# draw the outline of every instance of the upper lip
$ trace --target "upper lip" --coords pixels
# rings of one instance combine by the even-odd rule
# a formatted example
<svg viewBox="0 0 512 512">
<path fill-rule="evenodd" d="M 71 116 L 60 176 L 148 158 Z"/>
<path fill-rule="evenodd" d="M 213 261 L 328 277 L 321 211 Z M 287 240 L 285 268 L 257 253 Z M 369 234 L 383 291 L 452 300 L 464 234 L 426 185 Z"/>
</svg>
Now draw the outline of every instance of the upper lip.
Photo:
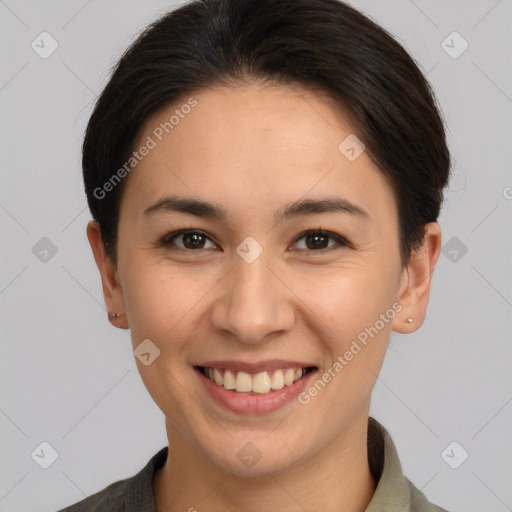
<svg viewBox="0 0 512 512">
<path fill-rule="evenodd" d="M 257 362 L 248 362 L 229 360 L 204 361 L 194 365 L 210 368 L 220 368 L 235 371 L 242 371 L 248 373 L 260 373 L 264 371 L 268 371 L 291 368 L 301 368 L 316 367 L 313 364 L 287 360 L 276 359 Z"/>
</svg>

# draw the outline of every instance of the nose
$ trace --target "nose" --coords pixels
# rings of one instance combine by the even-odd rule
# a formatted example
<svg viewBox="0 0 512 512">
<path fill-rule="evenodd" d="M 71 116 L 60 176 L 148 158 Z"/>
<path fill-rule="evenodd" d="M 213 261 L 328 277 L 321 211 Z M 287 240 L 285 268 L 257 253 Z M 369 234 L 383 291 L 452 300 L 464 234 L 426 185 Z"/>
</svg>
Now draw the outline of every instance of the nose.
<svg viewBox="0 0 512 512">
<path fill-rule="evenodd" d="M 293 305 L 293 294 L 280 277 L 278 271 L 265 256 L 264 252 L 254 261 L 249 263 L 237 255 L 233 267 L 219 284 L 219 290 L 214 304 L 211 318 L 213 326 L 216 330 L 230 333 L 240 341 L 247 344 L 255 344 L 267 342 L 277 333 L 283 333 L 291 329 L 295 321 L 295 315 Z"/>
</svg>

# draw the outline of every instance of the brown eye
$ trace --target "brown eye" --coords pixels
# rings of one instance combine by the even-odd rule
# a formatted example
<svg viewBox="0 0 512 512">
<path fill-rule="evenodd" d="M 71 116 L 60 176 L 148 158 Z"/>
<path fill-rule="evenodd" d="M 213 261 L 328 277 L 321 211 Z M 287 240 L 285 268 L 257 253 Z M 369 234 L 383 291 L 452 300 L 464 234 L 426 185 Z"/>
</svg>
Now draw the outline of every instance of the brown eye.
<svg viewBox="0 0 512 512">
<path fill-rule="evenodd" d="M 185 230 L 181 230 L 165 237 L 162 241 L 162 245 L 166 246 L 170 246 L 174 245 L 180 249 L 187 250 L 201 250 L 206 249 L 205 245 L 210 239 L 203 233 L 199 231 Z M 212 248 L 216 245 L 212 243 Z M 176 241 L 182 242 L 178 244 Z"/>
<path fill-rule="evenodd" d="M 159 242 L 161 246 L 187 251 L 191 251 L 195 250 L 199 251 L 217 247 L 205 233 L 197 230 L 184 230 L 186 229 L 170 233 Z M 294 245 L 299 244 L 299 241 L 304 240 L 304 246 L 298 249 L 302 251 L 313 252 L 323 252 L 338 247 L 350 246 L 349 242 L 344 238 L 334 233 L 319 229 L 304 231 L 296 240 Z M 207 246 L 208 242 L 212 245 Z"/>
<path fill-rule="evenodd" d="M 299 249 L 316 252 L 319 252 L 330 249 L 337 244 L 341 246 L 347 246 L 348 242 L 342 237 L 336 234 L 321 230 L 311 230 L 300 235 L 295 244 L 300 240 L 304 239 L 305 243 L 305 247 Z M 329 240 L 334 240 L 334 244 L 329 245 Z"/>
</svg>

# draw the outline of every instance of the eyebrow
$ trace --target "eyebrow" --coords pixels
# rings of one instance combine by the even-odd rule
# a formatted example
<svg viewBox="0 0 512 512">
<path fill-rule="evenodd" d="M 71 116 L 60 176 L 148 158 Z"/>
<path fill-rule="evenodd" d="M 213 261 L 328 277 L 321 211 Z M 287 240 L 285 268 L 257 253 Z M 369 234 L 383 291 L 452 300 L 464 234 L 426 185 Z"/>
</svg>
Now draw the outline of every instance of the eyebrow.
<svg viewBox="0 0 512 512">
<path fill-rule="evenodd" d="M 368 212 L 359 206 L 352 203 L 346 199 L 339 197 L 329 197 L 317 199 L 302 199 L 284 206 L 275 212 L 274 219 L 277 222 L 294 217 L 317 214 L 338 212 L 347 213 L 357 217 L 368 219 L 370 218 Z M 204 218 L 215 218 L 221 221 L 225 221 L 228 216 L 226 210 L 220 205 L 207 201 L 172 195 L 162 198 L 144 210 L 144 215 L 148 217 L 158 214 L 176 212 L 192 215 Z"/>
</svg>

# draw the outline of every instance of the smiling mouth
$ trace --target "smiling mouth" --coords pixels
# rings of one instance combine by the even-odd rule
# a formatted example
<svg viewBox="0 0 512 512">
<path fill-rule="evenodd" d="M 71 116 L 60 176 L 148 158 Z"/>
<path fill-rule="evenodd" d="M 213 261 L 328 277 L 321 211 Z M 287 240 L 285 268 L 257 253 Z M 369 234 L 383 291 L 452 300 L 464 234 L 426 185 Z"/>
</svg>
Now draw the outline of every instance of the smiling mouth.
<svg viewBox="0 0 512 512">
<path fill-rule="evenodd" d="M 309 373 L 318 369 L 314 366 L 301 368 L 302 367 L 280 369 L 252 374 L 246 372 L 219 368 L 215 368 L 200 366 L 194 366 L 197 369 L 218 386 L 231 391 L 239 393 L 262 394 L 267 394 L 292 385 Z"/>
</svg>

